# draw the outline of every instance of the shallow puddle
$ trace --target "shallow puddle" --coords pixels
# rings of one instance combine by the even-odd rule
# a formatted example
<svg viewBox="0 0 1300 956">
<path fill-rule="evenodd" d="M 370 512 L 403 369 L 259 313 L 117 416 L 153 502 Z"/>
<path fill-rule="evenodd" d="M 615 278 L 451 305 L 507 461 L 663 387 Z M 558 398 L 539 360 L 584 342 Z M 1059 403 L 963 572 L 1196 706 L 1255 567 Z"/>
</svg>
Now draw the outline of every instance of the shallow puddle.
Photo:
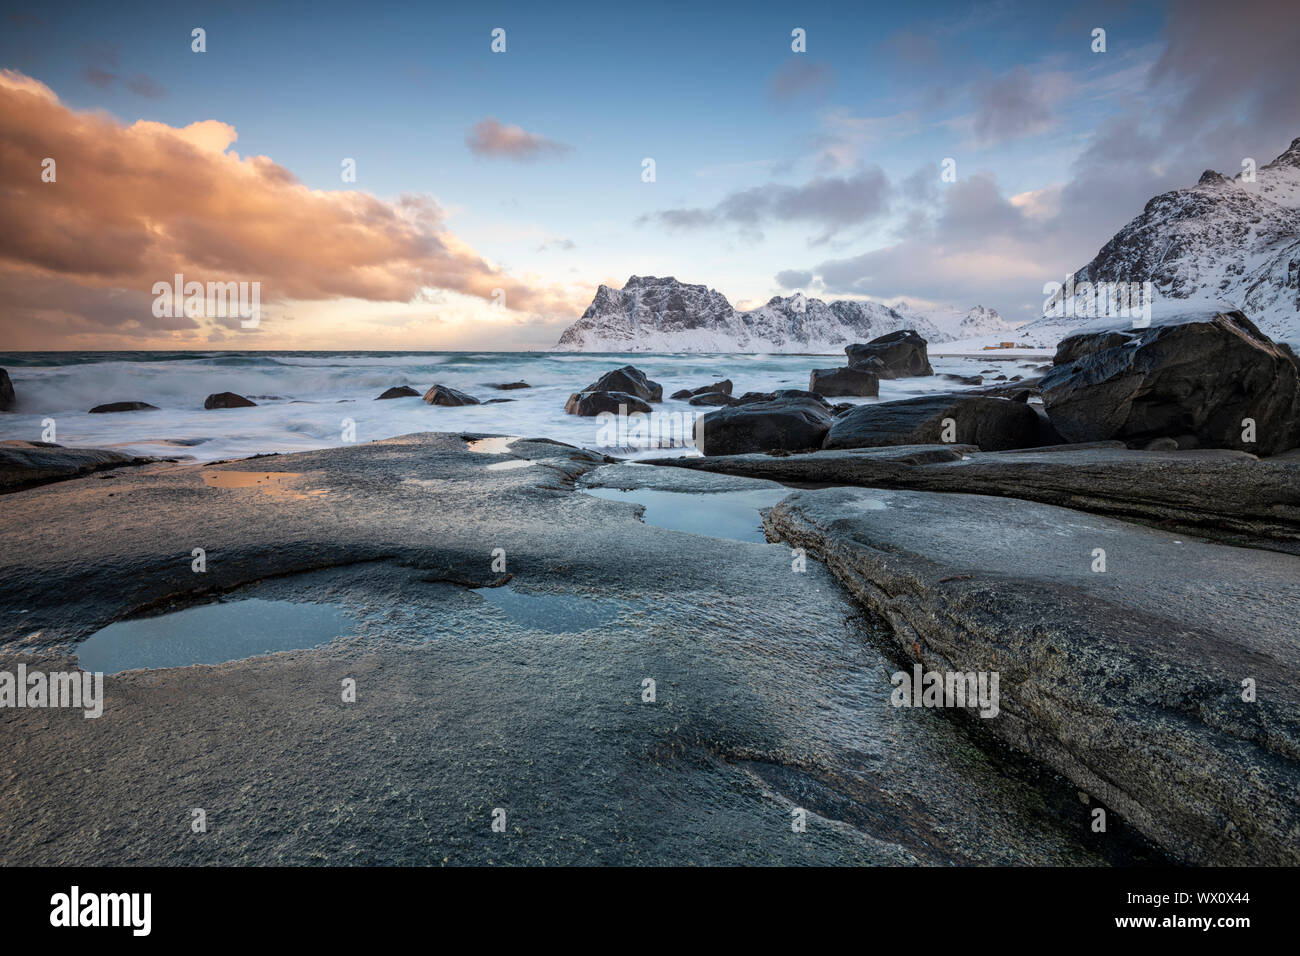
<svg viewBox="0 0 1300 956">
<path fill-rule="evenodd" d="M 498 609 L 514 623 L 522 627 L 554 633 L 575 633 L 612 622 L 624 611 L 625 604 L 612 600 L 587 598 L 573 595 L 519 592 L 505 585 L 494 588 L 478 588 L 473 591 Z"/>
<path fill-rule="evenodd" d="M 223 663 L 273 652 L 311 648 L 355 632 L 355 625 L 341 609 L 331 605 L 251 599 L 198 606 L 163 615 L 115 622 L 96 632 L 75 649 L 83 671 L 113 673 L 125 670 Z"/>
<path fill-rule="evenodd" d="M 749 542 L 765 542 L 759 511 L 773 506 L 791 492 L 786 488 L 761 488 L 743 491 L 711 492 L 682 492 L 647 489 L 620 490 L 605 488 L 585 488 L 584 492 L 606 500 L 644 505 L 643 522 L 657 527 L 720 538 Z"/>
<path fill-rule="evenodd" d="M 487 470 L 499 471 L 506 470 L 511 470 L 519 468 L 527 467 L 533 464 L 532 460 L 522 459 L 513 459 L 494 463 L 487 465 Z"/>
<path fill-rule="evenodd" d="M 470 451 L 487 454 L 509 454 L 508 446 L 512 443 L 520 440 L 520 436 L 501 436 L 468 441 L 467 446 Z"/>
</svg>

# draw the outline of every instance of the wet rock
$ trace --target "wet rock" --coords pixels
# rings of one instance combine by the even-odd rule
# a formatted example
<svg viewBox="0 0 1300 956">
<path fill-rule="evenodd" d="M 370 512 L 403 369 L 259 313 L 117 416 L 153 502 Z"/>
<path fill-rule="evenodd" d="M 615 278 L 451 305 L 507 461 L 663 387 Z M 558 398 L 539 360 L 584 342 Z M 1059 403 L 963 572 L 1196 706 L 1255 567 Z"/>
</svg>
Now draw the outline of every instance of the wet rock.
<svg viewBox="0 0 1300 956">
<path fill-rule="evenodd" d="M 1038 442 L 1039 420 L 1037 414 L 1025 404 L 994 398 L 961 394 L 942 394 L 862 406 L 836 418 L 823 446 L 829 449 L 941 443 L 945 438 L 989 450 L 1034 447 Z M 953 427 L 949 430 L 945 420 L 951 420 Z"/>
<path fill-rule="evenodd" d="M 948 373 L 942 373 L 939 377 L 959 384 L 968 385 L 979 385 L 983 384 L 983 377 L 980 375 L 970 375 L 966 376 Z"/>
<path fill-rule="evenodd" d="M 516 440 L 509 452 L 541 466 L 495 471 L 455 433 L 410 436 L 220 465 L 220 470 L 289 472 L 306 499 L 207 487 L 203 467 L 121 469 L 112 481 L 76 480 L 3 498 L 0 516 L 0 670 L 13 673 L 19 660 L 43 671 L 70 670 L 77 643 L 113 620 L 212 600 L 266 599 L 335 604 L 357 621 L 357 636 L 313 649 L 207 667 L 128 672 L 105 679 L 105 719 L 27 708 L 4 710 L 0 767 L 0 780 L 22 782 L 21 800 L 8 801 L 0 865 L 143 865 L 428 864 L 430 845 L 451 864 L 857 865 L 890 863 L 1092 866 L 1109 862 L 1125 826 L 1116 816 L 1104 838 L 1089 835 L 1074 790 L 1001 746 L 989 751 L 943 711 L 891 709 L 888 649 L 822 564 L 793 575 L 788 549 L 655 528 L 632 505 L 599 500 L 569 486 L 597 472 L 709 480 L 655 485 L 679 492 L 741 490 L 741 479 L 615 466 L 560 444 Z M 516 622 L 448 580 L 491 582 L 489 549 L 505 546 L 519 599 L 553 595 L 577 604 L 616 602 L 624 611 L 594 631 L 556 636 Z M 257 790 L 203 840 L 178 840 L 170 820 L 135 825 L 157 786 L 178 794 L 240 789 L 253 780 Z M 466 794 L 506 792 L 526 840 L 465 840 Z M 660 707 L 638 706 L 641 675 L 665 675 L 659 682 Z M 342 675 L 357 679 L 359 705 L 333 706 Z M 189 548 L 217 543 L 203 575 L 189 571 Z M 807 833 L 790 833 L 790 807 L 810 808 Z M 68 759 L 70 754 L 94 755 L 93 785 Z M 338 768 L 347 766 L 349 812 L 339 813 Z M 718 840 L 719 829 L 767 837 Z"/>
<path fill-rule="evenodd" d="M 209 395 L 205 400 L 204 409 L 211 409 L 255 407 L 256 403 L 244 397 L 232 392 L 223 392 Z"/>
<path fill-rule="evenodd" d="M 681 400 L 688 400 L 692 397 L 712 393 L 720 393 L 726 396 L 731 396 L 733 391 L 733 382 L 729 379 L 725 379 L 716 383 L 699 387 L 694 389 L 682 389 L 672 394 L 670 398 Z"/>
<path fill-rule="evenodd" d="M 1223 450 L 1162 452 L 1131 450 L 1118 441 L 1088 444 L 1051 446 L 1022 451 L 982 452 L 972 446 L 939 444 L 825 451 L 779 460 L 752 454 L 704 458 L 653 459 L 653 464 L 795 483 L 815 482 L 1016 498 L 1069 507 L 1238 545 L 1300 554 L 1300 454 L 1258 459 L 1245 453 Z"/>
<path fill-rule="evenodd" d="M 6 411 L 12 409 L 16 401 L 16 395 L 10 377 L 5 369 L 0 368 L 0 411 Z"/>
<path fill-rule="evenodd" d="M 1232 448 L 1268 456 L 1300 445 L 1300 361 L 1288 346 L 1271 342 L 1239 311 L 1180 316 L 1174 321 L 1141 329 L 1084 333 L 1068 337 L 1059 344 L 1054 367 L 1042 380 L 1043 403 L 1056 428 L 1071 441 L 1119 440 L 1137 442 L 1191 433 L 1204 448 Z M 1252 436 L 1247 420 L 1254 422 Z"/>
<path fill-rule="evenodd" d="M 700 449 L 705 456 L 737 454 L 774 450 L 797 451 L 819 447 L 831 425 L 832 417 L 824 401 L 810 397 L 792 396 L 738 404 L 706 415 L 699 421 Z"/>
<path fill-rule="evenodd" d="M 0 442 L 0 490 L 6 491 L 56 480 L 76 477 L 97 471 L 148 462 L 153 459 L 135 457 L 111 449 L 69 448 L 51 443 L 8 440 Z"/>
<path fill-rule="evenodd" d="M 728 406 L 734 404 L 735 400 L 728 394 L 721 392 L 705 392 L 693 396 L 688 403 L 694 406 Z"/>
<path fill-rule="evenodd" d="M 645 402 L 658 402 L 662 400 L 662 385 L 648 379 L 643 371 L 629 365 L 608 372 L 591 385 L 581 391 L 582 393 L 601 392 L 623 393 L 635 396 Z"/>
<path fill-rule="evenodd" d="M 736 404 L 749 404 L 759 402 L 769 402 L 790 399 L 807 399 L 818 403 L 828 410 L 832 409 L 832 404 L 818 393 L 799 389 L 781 389 L 770 392 L 746 392 L 736 400 Z"/>
<path fill-rule="evenodd" d="M 486 386 L 498 390 L 515 390 L 528 388 L 532 387 L 524 381 L 518 381 L 511 383 L 490 383 Z"/>
<path fill-rule="evenodd" d="M 406 397 L 417 397 L 420 393 L 416 390 L 408 386 L 392 386 L 374 400 L 384 400 L 401 398 Z"/>
<path fill-rule="evenodd" d="M 595 416 L 605 412 L 623 414 L 635 412 L 648 413 L 652 411 L 650 405 L 639 397 L 628 393 L 615 391 L 586 391 L 570 395 L 565 408 L 566 413 L 581 416 Z"/>
<path fill-rule="evenodd" d="M 1000 675 L 997 716 L 976 720 L 983 729 L 1059 772 L 1177 858 L 1195 865 L 1300 865 L 1300 711 L 1300 647 L 1290 637 L 1300 616 L 1300 557 L 1209 544 L 1048 505 L 982 496 L 833 488 L 795 493 L 770 510 L 764 520 L 769 535 L 820 558 L 865 608 L 887 622 L 901 660 L 944 673 L 986 672 Z M 1241 601 L 1226 595 L 1225 581 L 1245 581 L 1267 600 Z M 1242 680 L 1258 681 L 1258 696 L 1243 702 Z M 1105 553 L 1108 573 L 1095 573 L 1097 548 Z"/>
<path fill-rule="evenodd" d="M 879 377 L 875 372 L 860 368 L 845 367 L 829 369 L 815 369 L 810 373 L 809 391 L 830 397 L 843 396 L 877 396 L 879 392 Z"/>
<path fill-rule="evenodd" d="M 1165 437 L 1152 440 L 1141 446 L 1144 450 L 1151 451 L 1175 451 L 1179 449 L 1178 442 L 1172 438 Z"/>
<path fill-rule="evenodd" d="M 480 404 L 479 400 L 468 394 L 444 385 L 434 385 L 423 395 L 423 401 L 429 404 L 450 407 Z"/>
<path fill-rule="evenodd" d="M 929 363 L 926 340 L 913 330 L 904 329 L 881 336 L 864 344 L 851 344 L 845 348 L 850 366 L 872 370 L 881 378 L 890 379 L 933 375 L 933 370 Z M 880 360 L 880 366 L 870 362 L 874 358 Z"/>
<path fill-rule="evenodd" d="M 157 406 L 144 402 L 132 401 L 102 404 L 90 409 L 89 413 L 94 414 L 115 413 L 142 410 L 158 410 Z"/>
<path fill-rule="evenodd" d="M 1036 377 L 1017 380 L 1009 380 L 995 384 L 987 384 L 973 389 L 967 394 L 972 394 L 993 397 L 1015 398 L 1022 392 L 1027 392 L 1032 396 L 1039 396 L 1041 379 Z"/>
</svg>

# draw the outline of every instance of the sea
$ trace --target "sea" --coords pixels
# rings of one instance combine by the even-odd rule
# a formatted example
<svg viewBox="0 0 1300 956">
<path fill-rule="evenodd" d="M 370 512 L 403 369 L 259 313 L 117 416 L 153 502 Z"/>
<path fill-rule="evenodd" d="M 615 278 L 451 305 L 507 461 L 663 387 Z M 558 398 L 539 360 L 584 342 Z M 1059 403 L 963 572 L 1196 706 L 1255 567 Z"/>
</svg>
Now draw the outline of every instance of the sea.
<svg viewBox="0 0 1300 956">
<path fill-rule="evenodd" d="M 0 414 L 0 440 L 52 441 L 69 447 L 112 447 L 137 455 L 185 457 L 202 462 L 362 443 L 416 432 L 445 431 L 548 438 L 610 453 L 635 451 L 639 457 L 696 454 L 693 447 L 636 448 L 617 446 L 598 420 L 565 414 L 566 399 L 612 369 L 632 364 L 663 385 L 665 401 L 654 409 L 690 417 L 711 411 L 667 398 L 674 392 L 730 378 L 735 393 L 808 387 L 811 370 L 844 365 L 843 355 L 536 352 L 195 351 L 57 352 L 0 353 L 0 366 L 11 375 L 17 399 L 14 410 Z M 991 368 L 1006 376 L 1027 375 L 1044 360 L 1043 355 L 986 353 L 972 356 L 930 356 L 936 376 L 882 381 L 878 399 L 834 399 L 852 402 L 885 401 L 962 388 L 942 374 L 972 375 Z M 438 383 L 485 400 L 506 398 L 511 401 L 460 407 L 432 406 L 415 397 L 376 401 L 377 396 L 392 386 L 407 385 L 422 393 Z M 252 408 L 204 410 L 206 396 L 231 391 L 258 403 Z M 89 409 L 102 403 L 145 401 L 159 410 L 90 415 Z M 491 385 L 525 381 L 531 387 L 501 392 Z"/>
</svg>

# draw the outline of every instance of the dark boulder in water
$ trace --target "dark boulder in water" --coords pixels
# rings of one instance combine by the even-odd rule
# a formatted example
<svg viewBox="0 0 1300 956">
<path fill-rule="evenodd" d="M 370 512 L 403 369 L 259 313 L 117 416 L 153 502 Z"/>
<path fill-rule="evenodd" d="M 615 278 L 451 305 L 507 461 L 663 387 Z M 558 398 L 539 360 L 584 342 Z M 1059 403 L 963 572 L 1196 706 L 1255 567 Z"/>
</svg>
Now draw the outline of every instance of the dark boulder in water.
<svg viewBox="0 0 1300 956">
<path fill-rule="evenodd" d="M 934 374 L 929 362 L 926 340 L 913 330 L 904 329 L 881 336 L 864 344 L 851 344 L 845 348 L 850 367 L 872 370 L 882 378 L 889 379 L 925 376 Z M 880 364 L 873 363 L 871 359 L 878 359 Z"/>
<path fill-rule="evenodd" d="M 862 368 L 845 367 L 829 369 L 814 369 L 810 375 L 809 390 L 825 396 L 847 396 L 870 397 L 879 395 L 879 376 L 873 371 Z"/>
<path fill-rule="evenodd" d="M 389 388 L 374 400 L 383 400 L 407 397 L 418 397 L 420 393 L 416 390 L 408 386 L 403 385 Z"/>
<path fill-rule="evenodd" d="M 1056 429 L 1072 443 L 1114 439 L 1143 444 L 1157 438 L 1191 435 L 1205 448 L 1230 448 L 1267 456 L 1300 446 L 1300 361 L 1288 345 L 1271 342 L 1241 311 L 1208 312 L 1138 329 L 1113 330 L 1073 335 L 1059 343 L 1053 368 L 1041 380 L 1043 403 Z"/>
<path fill-rule="evenodd" d="M 513 390 L 531 388 L 531 385 L 523 381 L 518 381 L 511 383 L 488 383 L 486 387 L 492 388 L 498 390 Z"/>
<path fill-rule="evenodd" d="M 145 402 L 131 401 L 124 401 L 98 405 L 88 411 L 92 414 L 114 413 L 141 410 L 158 410 L 157 406 Z"/>
<path fill-rule="evenodd" d="M 203 404 L 205 409 L 237 408 L 244 407 L 255 407 L 256 403 L 244 397 L 232 392 L 223 392 L 209 395 Z"/>
<path fill-rule="evenodd" d="M 694 395 L 688 402 L 693 406 L 728 406 L 736 403 L 734 399 L 728 394 L 718 391 L 716 392 L 705 392 Z"/>
<path fill-rule="evenodd" d="M 826 403 L 818 397 L 791 396 L 737 404 L 706 415 L 698 423 L 701 451 L 705 456 L 741 454 L 770 451 L 801 451 L 818 448 L 831 427 L 832 417 Z"/>
<path fill-rule="evenodd" d="M 433 385 L 423 397 L 423 401 L 431 405 L 448 406 L 460 406 L 480 404 L 479 400 L 461 391 L 442 385 Z"/>
<path fill-rule="evenodd" d="M 716 383 L 699 387 L 694 389 L 682 389 L 672 394 L 671 399 L 688 400 L 693 397 L 713 393 L 720 393 L 727 396 L 731 396 L 733 391 L 733 384 L 731 380 L 725 379 Z"/>
<path fill-rule="evenodd" d="M 809 399 L 819 403 L 828 410 L 832 409 L 832 404 L 820 395 L 814 392 L 798 389 L 781 389 L 770 392 L 747 392 L 734 401 L 738 404 L 749 404 L 757 402 L 770 402 L 785 399 Z"/>
<path fill-rule="evenodd" d="M 930 444 L 944 442 L 975 445 L 987 451 L 1034 447 L 1040 444 L 1043 424 L 1034 409 L 1024 403 L 967 394 L 939 394 L 898 401 L 859 406 L 835 419 L 823 445 L 828 449 Z"/>
<path fill-rule="evenodd" d="M 658 402 L 662 400 L 662 385 L 648 379 L 644 372 L 629 365 L 608 372 L 595 382 L 584 389 L 579 394 L 595 392 L 610 392 L 623 393 L 635 396 L 646 402 Z"/>
<path fill-rule="evenodd" d="M 0 367 L 0 411 L 5 410 L 10 410 L 16 402 L 16 396 L 12 383 L 6 370 Z"/>
<path fill-rule="evenodd" d="M 571 395 L 565 407 L 566 413 L 582 416 L 594 416 L 607 412 L 616 414 L 637 412 L 648 413 L 652 411 L 649 404 L 637 396 L 625 392 L 613 391 L 585 391 Z"/>
</svg>

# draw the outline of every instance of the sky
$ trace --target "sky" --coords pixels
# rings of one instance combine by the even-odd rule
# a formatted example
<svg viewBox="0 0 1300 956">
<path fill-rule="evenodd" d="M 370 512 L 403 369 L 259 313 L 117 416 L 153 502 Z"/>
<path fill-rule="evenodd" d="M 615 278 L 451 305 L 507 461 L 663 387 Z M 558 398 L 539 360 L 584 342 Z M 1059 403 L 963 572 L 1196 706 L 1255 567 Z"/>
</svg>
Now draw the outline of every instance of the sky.
<svg viewBox="0 0 1300 956">
<path fill-rule="evenodd" d="M 162 3 L 8 5 L 0 31 L 0 349 L 548 349 L 603 284 L 621 287 L 629 275 L 668 275 L 715 288 L 741 308 L 784 294 L 996 309 L 1014 321 L 1037 316 L 1045 285 L 1080 267 L 1155 194 L 1193 184 L 1207 167 L 1234 174 L 1247 156 L 1265 164 L 1300 134 L 1300 2 L 1245 0 L 1230 5 L 1184 0 L 1171 3 L 682 4 Z M 155 282 L 258 282 L 260 320 L 159 310 Z"/>
</svg>

